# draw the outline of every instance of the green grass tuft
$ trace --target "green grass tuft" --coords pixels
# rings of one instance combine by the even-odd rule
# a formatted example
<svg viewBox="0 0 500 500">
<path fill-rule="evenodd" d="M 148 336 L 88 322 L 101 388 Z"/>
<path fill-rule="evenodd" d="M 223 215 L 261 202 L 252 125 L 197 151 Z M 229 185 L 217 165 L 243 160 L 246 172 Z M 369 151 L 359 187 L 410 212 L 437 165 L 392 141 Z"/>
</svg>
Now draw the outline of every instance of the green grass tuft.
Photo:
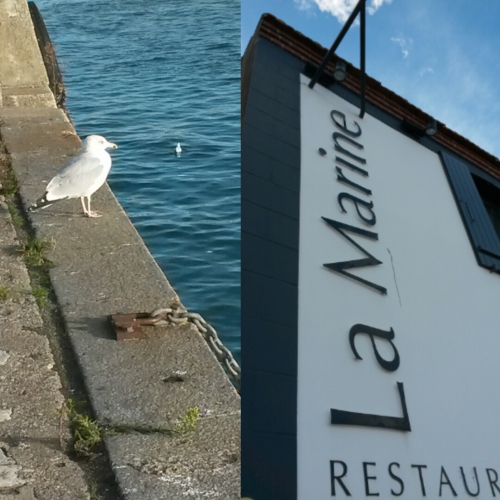
<svg viewBox="0 0 500 500">
<path fill-rule="evenodd" d="M 8 206 L 8 210 L 11 216 L 11 218 L 15 226 L 20 227 L 22 227 L 24 220 L 19 214 L 18 210 L 17 209 L 13 204 L 9 203 Z"/>
<path fill-rule="evenodd" d="M 68 399 L 66 409 L 73 438 L 73 447 L 76 452 L 81 455 L 88 455 L 96 445 L 102 441 L 102 435 L 101 430 L 97 422 L 86 415 L 79 413 L 77 407 L 79 406 L 73 399 Z"/>
<path fill-rule="evenodd" d="M 102 500 L 102 496 L 99 494 L 98 490 L 98 486 L 97 482 L 93 481 L 91 481 L 89 485 L 89 492 L 90 500 Z"/>
<path fill-rule="evenodd" d="M 2 286 L 0 286 L 0 301 L 6 301 L 11 295 L 11 291 L 8 287 Z"/>
<path fill-rule="evenodd" d="M 52 246 L 50 242 L 46 240 L 40 240 L 34 237 L 30 237 L 28 241 L 24 245 L 23 249 L 23 253 L 25 261 L 28 266 L 37 267 L 48 269 L 51 265 L 50 261 L 46 258 L 45 253 L 48 250 L 52 248 Z"/>
<path fill-rule="evenodd" d="M 36 287 L 38 288 L 34 288 L 32 293 L 36 300 L 39 307 L 39 308 L 43 308 L 44 307 L 46 303 L 46 299 L 48 295 L 48 292 L 46 288 L 40 287 Z"/>
<path fill-rule="evenodd" d="M 19 190 L 19 185 L 17 180 L 14 174 L 11 169 L 7 169 L 3 177 L 2 182 L 2 193 L 8 198 L 13 197 Z"/>
<path fill-rule="evenodd" d="M 199 420 L 200 416 L 199 407 L 189 407 L 186 414 L 184 417 L 179 417 L 178 422 L 176 426 L 176 431 L 182 434 L 195 431 L 197 421 Z"/>
</svg>

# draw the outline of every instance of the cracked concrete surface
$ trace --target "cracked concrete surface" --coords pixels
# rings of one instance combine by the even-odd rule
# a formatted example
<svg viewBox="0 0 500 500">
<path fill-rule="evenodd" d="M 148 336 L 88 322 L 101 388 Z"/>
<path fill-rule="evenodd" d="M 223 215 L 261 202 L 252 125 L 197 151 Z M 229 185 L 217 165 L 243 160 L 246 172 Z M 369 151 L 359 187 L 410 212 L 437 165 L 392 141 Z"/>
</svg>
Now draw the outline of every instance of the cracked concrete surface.
<svg viewBox="0 0 500 500">
<path fill-rule="evenodd" d="M 73 500 L 90 499 L 83 473 L 79 466 L 67 457 L 60 443 L 69 437 L 67 429 L 63 426 L 61 435 L 59 414 L 64 402 L 59 377 L 54 368 L 54 361 L 47 338 L 41 334 L 42 322 L 36 302 L 33 296 L 27 271 L 23 261 L 13 224 L 6 205 L 0 196 L 0 285 L 9 291 L 7 298 L 0 301 L 0 499 Z"/>
</svg>

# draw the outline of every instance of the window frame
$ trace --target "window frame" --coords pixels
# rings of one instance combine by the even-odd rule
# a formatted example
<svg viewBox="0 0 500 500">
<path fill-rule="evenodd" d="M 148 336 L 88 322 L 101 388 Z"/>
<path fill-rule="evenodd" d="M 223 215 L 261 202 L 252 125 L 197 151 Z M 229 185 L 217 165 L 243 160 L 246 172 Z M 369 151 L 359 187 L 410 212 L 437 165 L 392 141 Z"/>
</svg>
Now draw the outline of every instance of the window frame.
<svg viewBox="0 0 500 500">
<path fill-rule="evenodd" d="M 439 154 L 458 208 L 476 258 L 478 265 L 496 273 L 500 274 L 500 238 L 495 229 L 486 208 L 482 197 L 474 180 L 474 176 L 486 181 L 498 190 L 500 199 L 500 182 L 480 169 L 470 164 L 464 159 L 441 150 Z"/>
</svg>

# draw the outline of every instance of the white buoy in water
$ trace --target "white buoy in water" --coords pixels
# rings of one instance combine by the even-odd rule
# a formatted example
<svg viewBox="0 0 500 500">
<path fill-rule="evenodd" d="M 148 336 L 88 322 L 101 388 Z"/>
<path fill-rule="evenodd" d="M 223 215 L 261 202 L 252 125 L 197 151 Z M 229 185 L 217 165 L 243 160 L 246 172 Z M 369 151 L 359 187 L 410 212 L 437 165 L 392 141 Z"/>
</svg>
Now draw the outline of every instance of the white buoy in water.
<svg viewBox="0 0 500 500">
<path fill-rule="evenodd" d="M 177 145 L 175 149 L 175 152 L 177 156 L 181 156 L 180 155 L 182 151 L 182 149 L 180 143 L 177 143 Z"/>
</svg>

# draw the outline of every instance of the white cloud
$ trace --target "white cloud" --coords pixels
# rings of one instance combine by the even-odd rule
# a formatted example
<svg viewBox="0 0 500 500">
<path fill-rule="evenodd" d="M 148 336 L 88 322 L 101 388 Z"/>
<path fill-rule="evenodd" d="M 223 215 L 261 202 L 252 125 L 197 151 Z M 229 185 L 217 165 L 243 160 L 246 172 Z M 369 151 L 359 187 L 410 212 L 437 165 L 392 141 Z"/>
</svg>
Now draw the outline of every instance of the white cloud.
<svg viewBox="0 0 500 500">
<path fill-rule="evenodd" d="M 294 0 L 301 10 L 305 10 L 304 5 L 311 5 L 311 2 L 314 2 L 322 12 L 327 12 L 331 14 L 341 22 L 345 22 L 357 4 L 359 0 Z M 385 3 L 391 3 L 393 0 L 370 0 L 371 4 L 367 5 L 367 11 L 372 15 Z"/>
<path fill-rule="evenodd" d="M 304 11 L 308 11 L 312 8 L 313 4 L 311 0 L 294 0 L 294 2 L 299 10 Z"/>
<path fill-rule="evenodd" d="M 422 67 L 419 71 L 418 73 L 420 77 L 424 76 L 427 73 L 434 73 L 434 71 L 432 67 L 428 66 L 426 67 Z"/>
<path fill-rule="evenodd" d="M 480 67 L 475 59 L 476 53 L 467 54 L 463 47 L 456 43 L 455 38 L 450 36 L 448 41 L 443 41 L 438 60 L 433 55 L 433 48 L 426 52 L 424 60 L 414 68 L 410 64 L 408 71 L 402 69 L 400 65 L 393 65 L 387 68 L 381 79 L 389 88 L 455 131 L 496 156 L 500 156 L 498 117 L 500 113 L 500 101 L 494 81 L 484 78 L 480 71 L 475 71 Z M 417 50 L 413 55 L 417 58 Z"/>
<path fill-rule="evenodd" d="M 372 16 L 383 4 L 384 3 L 388 3 L 388 4 L 392 3 L 392 0 L 372 0 L 372 1 L 371 5 L 367 6 L 367 10 Z"/>
<path fill-rule="evenodd" d="M 397 43 L 400 47 L 404 58 L 406 59 L 409 55 L 409 51 L 410 47 L 414 44 L 412 39 L 406 39 L 402 36 L 397 36 L 399 37 L 393 37 L 392 36 L 391 41 Z"/>
</svg>

